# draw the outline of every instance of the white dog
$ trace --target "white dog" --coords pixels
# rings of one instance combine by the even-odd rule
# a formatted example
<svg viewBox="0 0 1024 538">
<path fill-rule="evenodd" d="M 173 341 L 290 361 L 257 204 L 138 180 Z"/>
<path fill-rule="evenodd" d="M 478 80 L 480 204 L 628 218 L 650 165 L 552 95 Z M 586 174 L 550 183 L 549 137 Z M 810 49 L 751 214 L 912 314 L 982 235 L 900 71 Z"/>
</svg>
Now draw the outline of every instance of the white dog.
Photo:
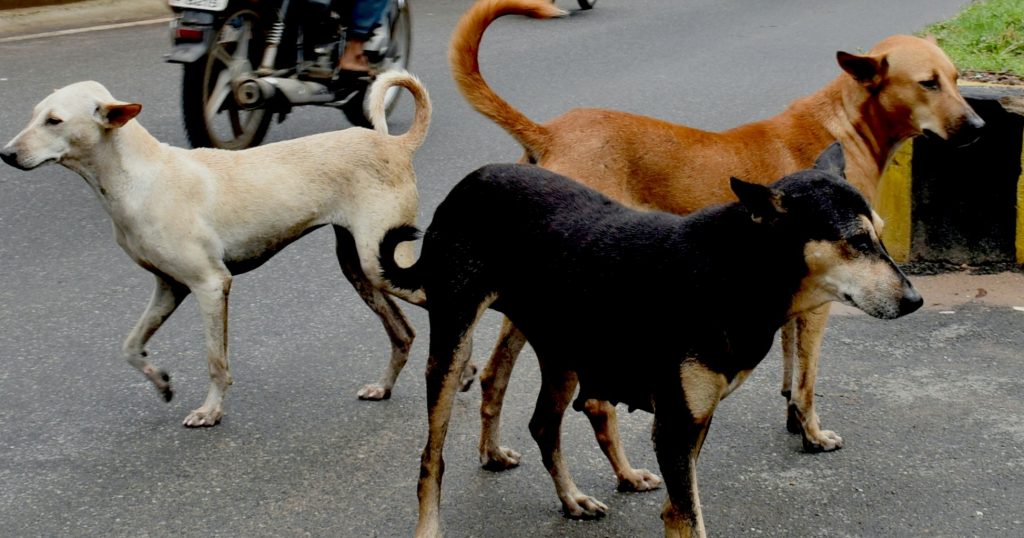
<svg viewBox="0 0 1024 538">
<path fill-rule="evenodd" d="M 387 292 L 391 291 L 379 276 L 378 245 L 386 230 L 415 222 L 419 200 L 411 158 L 426 137 L 431 115 L 430 97 L 418 79 L 405 72 L 390 72 L 379 77 L 370 90 L 370 118 L 376 130 L 352 128 L 235 152 L 210 149 L 187 150 L 160 143 L 135 120 L 142 105 L 117 101 L 99 82 L 79 82 L 55 91 L 35 107 L 30 124 L 2 149 L 0 159 L 24 171 L 54 161 L 81 175 L 91 186 L 112 219 L 115 239 L 133 260 L 156 276 L 156 287 L 148 307 L 122 345 L 125 360 L 144 373 L 168 402 L 173 397 L 168 374 L 148 362 L 145 344 L 189 293 L 194 293 L 203 319 L 211 382 L 205 402 L 183 419 L 186 426 L 214 426 L 223 417 L 223 397 L 232 381 L 227 361 L 227 305 L 232 276 L 255 268 L 296 239 L 323 225 L 334 225 L 340 267 L 366 303 L 381 318 L 392 343 L 392 358 L 380 382 L 362 388 L 360 398 L 385 399 L 407 358 L 415 333 Z M 401 85 L 412 93 L 417 107 L 410 131 L 398 136 L 388 135 L 383 102 L 386 89 Z M 398 293 L 404 299 L 422 305 L 423 296 Z M 415 257 L 411 249 L 402 254 L 410 265 Z"/>
</svg>

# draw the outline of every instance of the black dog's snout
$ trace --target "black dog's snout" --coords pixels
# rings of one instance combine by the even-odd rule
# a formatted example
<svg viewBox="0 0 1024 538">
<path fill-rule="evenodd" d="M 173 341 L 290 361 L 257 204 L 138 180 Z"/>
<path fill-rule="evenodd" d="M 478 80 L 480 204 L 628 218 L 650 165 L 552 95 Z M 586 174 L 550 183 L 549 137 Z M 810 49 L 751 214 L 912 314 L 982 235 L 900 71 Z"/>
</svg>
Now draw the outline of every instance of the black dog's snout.
<svg viewBox="0 0 1024 538">
<path fill-rule="evenodd" d="M 915 288 L 911 287 L 906 287 L 899 304 L 899 312 L 901 316 L 909 314 L 919 309 L 924 303 L 923 298 Z"/>
<path fill-rule="evenodd" d="M 17 160 L 17 153 L 12 150 L 3 149 L 5 150 L 0 151 L 0 157 L 3 161 L 9 165 L 13 166 L 18 167 Z"/>
</svg>

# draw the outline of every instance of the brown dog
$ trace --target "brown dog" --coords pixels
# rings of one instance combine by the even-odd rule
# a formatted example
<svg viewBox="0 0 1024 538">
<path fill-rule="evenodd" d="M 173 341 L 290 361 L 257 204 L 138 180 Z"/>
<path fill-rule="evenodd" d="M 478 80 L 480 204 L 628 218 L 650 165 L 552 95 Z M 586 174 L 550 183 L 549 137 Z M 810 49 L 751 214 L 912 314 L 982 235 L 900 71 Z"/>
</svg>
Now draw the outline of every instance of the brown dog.
<svg viewBox="0 0 1024 538">
<path fill-rule="evenodd" d="M 811 165 L 816 155 L 837 139 L 846 153 L 846 178 L 872 202 L 890 153 L 904 140 L 924 133 L 944 139 L 970 135 L 985 124 L 958 93 L 956 68 L 934 41 L 901 35 L 886 38 L 864 55 L 836 53 L 842 73 L 818 92 L 797 100 L 778 116 L 715 134 L 638 115 L 603 109 L 574 109 L 546 123 L 536 124 L 497 95 L 481 77 L 477 56 L 483 32 L 496 18 L 512 13 L 543 19 L 565 14 L 544 0 L 480 0 L 463 16 L 453 34 L 449 54 L 454 79 L 471 106 L 509 132 L 525 149 L 523 160 L 577 179 L 628 205 L 685 214 L 706 206 L 735 199 L 728 184 L 730 175 L 765 183 Z M 795 318 L 783 328 L 784 374 L 782 393 L 787 399 L 787 426 L 792 433 L 802 433 L 806 451 L 829 451 L 842 447 L 842 439 L 833 431 L 821 430 L 813 399 L 820 345 L 829 310 L 827 305 Z M 506 319 L 494 353 L 481 375 L 483 428 L 480 446 L 481 462 L 486 468 L 500 469 L 518 465 L 519 454 L 498 445 L 498 426 L 502 399 L 515 360 L 526 338 Z M 590 400 L 584 408 L 618 477 L 620 489 L 639 490 L 654 488 L 661 480 L 645 471 L 631 468 L 618 442 L 615 409 L 609 403 Z"/>
</svg>

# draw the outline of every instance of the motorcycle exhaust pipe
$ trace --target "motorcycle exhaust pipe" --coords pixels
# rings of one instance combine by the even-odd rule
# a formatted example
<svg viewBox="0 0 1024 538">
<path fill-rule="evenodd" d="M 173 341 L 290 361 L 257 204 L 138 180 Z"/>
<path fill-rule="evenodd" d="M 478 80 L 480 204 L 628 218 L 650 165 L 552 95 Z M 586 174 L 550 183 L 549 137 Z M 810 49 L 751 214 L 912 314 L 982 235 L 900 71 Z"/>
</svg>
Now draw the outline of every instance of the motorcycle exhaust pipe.
<svg viewBox="0 0 1024 538">
<path fill-rule="evenodd" d="M 298 80 L 290 78 L 268 77 L 246 79 L 237 84 L 234 91 L 235 100 L 242 107 L 246 109 L 254 109 L 261 108 L 274 98 L 282 98 L 292 105 L 327 103 L 335 100 L 335 94 L 325 86 L 315 82 Z"/>
</svg>

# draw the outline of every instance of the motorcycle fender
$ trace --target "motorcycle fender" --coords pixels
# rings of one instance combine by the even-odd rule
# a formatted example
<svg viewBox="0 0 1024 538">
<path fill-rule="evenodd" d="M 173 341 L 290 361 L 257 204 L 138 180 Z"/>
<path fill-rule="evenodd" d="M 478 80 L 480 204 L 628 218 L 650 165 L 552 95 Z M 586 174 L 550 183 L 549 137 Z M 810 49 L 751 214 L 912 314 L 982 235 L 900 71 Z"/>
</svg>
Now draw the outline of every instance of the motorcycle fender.
<svg viewBox="0 0 1024 538">
<path fill-rule="evenodd" d="M 184 64 L 193 63 L 206 54 L 210 48 L 215 35 L 215 18 L 213 13 L 208 12 L 187 10 L 182 12 L 171 24 L 172 47 L 170 53 L 164 56 L 167 62 Z M 179 29 L 187 32 L 192 36 L 187 39 L 178 37 Z M 201 37 L 197 39 L 193 36 L 197 32 L 201 33 Z"/>
</svg>

